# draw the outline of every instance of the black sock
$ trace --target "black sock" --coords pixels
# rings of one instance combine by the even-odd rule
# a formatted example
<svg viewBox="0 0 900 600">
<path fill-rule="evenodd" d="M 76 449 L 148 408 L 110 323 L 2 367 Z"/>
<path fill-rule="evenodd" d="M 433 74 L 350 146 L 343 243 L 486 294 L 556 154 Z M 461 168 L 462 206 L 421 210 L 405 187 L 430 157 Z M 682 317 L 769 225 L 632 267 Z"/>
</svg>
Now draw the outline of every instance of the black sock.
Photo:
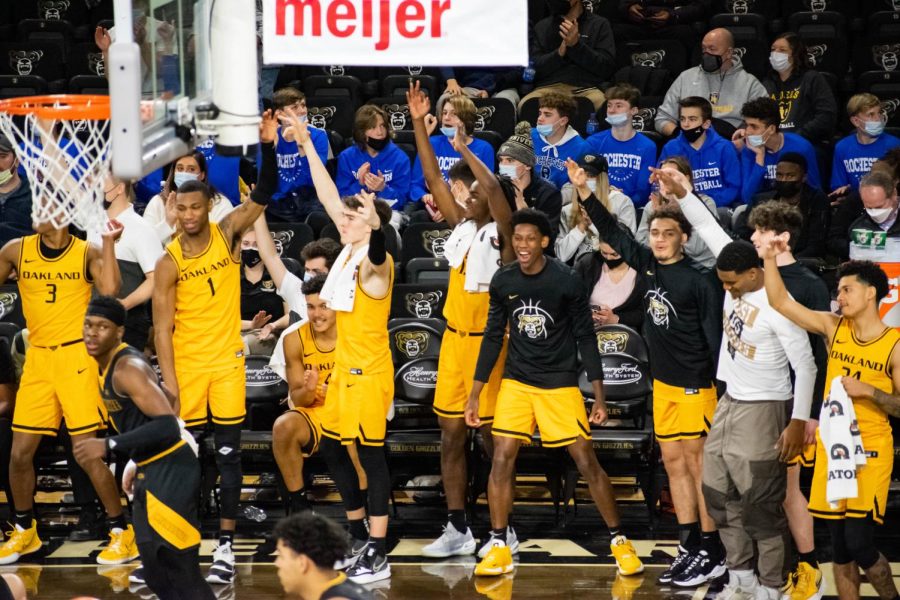
<svg viewBox="0 0 900 600">
<path fill-rule="evenodd" d="M 701 544 L 701 536 L 700 527 L 698 522 L 692 522 L 694 523 L 679 524 L 679 542 L 684 549 L 690 552 L 698 551 Z"/>
<path fill-rule="evenodd" d="M 222 546 L 226 544 L 229 544 L 233 546 L 234 538 L 234 531 L 220 530 L 218 536 L 219 541 L 218 542 L 219 546 Z"/>
<path fill-rule="evenodd" d="M 818 568 L 818 564 L 815 550 L 807 553 L 798 553 L 799 561 L 807 563 L 814 568 Z"/>
<path fill-rule="evenodd" d="M 377 555 L 386 556 L 386 537 L 369 537 L 369 542 L 375 550 Z"/>
<path fill-rule="evenodd" d="M 365 523 L 364 519 L 352 519 L 348 521 L 349 532 L 355 539 L 362 540 L 369 538 L 369 533 Z"/>
<path fill-rule="evenodd" d="M 612 539 L 622 534 L 621 533 L 619 526 L 614 528 L 609 528 L 609 534 L 611 539 Z"/>
<path fill-rule="evenodd" d="M 508 527 L 503 527 L 505 528 L 492 529 L 490 534 L 492 538 L 496 538 L 500 540 L 505 544 L 506 543 L 507 533 Z"/>
<path fill-rule="evenodd" d="M 114 529 L 119 529 L 124 530 L 128 527 L 123 513 L 115 517 L 107 517 L 107 526 L 109 531 L 112 531 Z"/>
<path fill-rule="evenodd" d="M 718 530 L 710 532 L 701 532 L 701 539 L 700 548 L 705 551 L 709 556 L 720 557 L 723 555 L 722 549 L 723 547 Z"/>
<path fill-rule="evenodd" d="M 296 514 L 305 511 L 311 510 L 311 506 L 306 496 L 304 488 L 293 492 L 288 492 L 289 498 L 289 514 Z"/>
<path fill-rule="evenodd" d="M 22 528 L 23 529 L 27 529 L 31 528 L 34 517 L 33 508 L 32 510 L 24 511 L 23 512 L 17 511 L 15 513 L 14 520 L 14 524 Z"/>
<path fill-rule="evenodd" d="M 459 533 L 464 533 L 468 530 L 465 510 L 449 510 L 449 522 Z"/>
</svg>

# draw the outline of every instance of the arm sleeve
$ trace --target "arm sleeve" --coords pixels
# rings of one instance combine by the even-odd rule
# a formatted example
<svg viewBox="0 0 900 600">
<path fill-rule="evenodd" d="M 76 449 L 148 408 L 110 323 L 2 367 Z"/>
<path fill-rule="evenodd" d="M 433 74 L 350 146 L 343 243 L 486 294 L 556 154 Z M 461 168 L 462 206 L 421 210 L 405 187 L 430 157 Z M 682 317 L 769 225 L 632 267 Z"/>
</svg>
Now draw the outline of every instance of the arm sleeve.
<svg viewBox="0 0 900 600">
<path fill-rule="evenodd" d="M 831 88 L 820 74 L 816 73 L 810 80 L 811 84 L 808 90 L 809 97 L 805 100 L 812 104 L 812 117 L 797 128 L 795 132 L 813 143 L 824 141 L 829 141 L 834 130 L 837 118 L 837 105 Z"/>
<path fill-rule="evenodd" d="M 592 193 L 583 204 L 600 236 L 622 256 L 626 263 L 640 273 L 649 264 L 652 259 L 651 251 L 629 236 L 620 229 L 616 220 Z"/>
<path fill-rule="evenodd" d="M 492 371 L 500 355 L 508 318 L 507 309 L 504 298 L 497 288 L 495 281 L 492 281 L 489 291 L 490 300 L 488 316 L 474 375 L 474 380 L 485 383 L 489 380 Z"/>
<path fill-rule="evenodd" d="M 378 266 L 384 263 L 386 259 L 385 236 L 384 228 L 379 228 L 379 229 L 371 231 L 367 257 L 373 265 Z"/>
<path fill-rule="evenodd" d="M 530 56 L 534 61 L 535 79 L 542 79 L 548 76 L 555 71 L 565 68 L 568 64 L 564 57 L 559 56 L 558 49 L 562 41 L 557 35 L 557 43 L 551 47 L 545 47 L 543 42 L 546 35 L 545 31 L 550 25 L 551 19 L 544 19 L 535 26 L 534 34 L 532 37 L 533 42 Z"/>
<path fill-rule="evenodd" d="M 620 203 L 615 215 L 620 222 L 627 227 L 633 233 L 635 233 L 637 226 L 635 205 L 628 197 L 623 194 L 620 197 L 622 201 Z"/>
<path fill-rule="evenodd" d="M 741 187 L 742 183 L 741 170 L 741 165 L 738 154 L 733 145 L 729 141 L 728 148 L 725 148 L 720 157 L 720 176 L 722 179 L 723 188 L 717 192 L 716 199 L 717 206 L 729 206 L 741 198 Z M 747 202 L 750 200 L 746 199 L 743 201 Z"/>
<path fill-rule="evenodd" d="M 589 381 L 603 380 L 603 370 L 597 343 L 597 338 L 594 332 L 586 288 L 582 281 L 574 281 L 572 285 L 574 294 L 567 304 L 579 353 Z"/>
<path fill-rule="evenodd" d="M 586 236 L 586 232 L 583 232 L 576 227 L 571 229 L 567 229 L 566 219 L 561 219 L 560 231 L 555 243 L 556 257 L 563 262 L 568 262 L 576 253 L 578 248 Z"/>
<path fill-rule="evenodd" d="M 615 63 L 615 47 L 612 30 L 610 23 L 604 18 L 598 22 L 598 31 L 593 35 L 588 34 L 587 44 L 582 37 L 577 44 L 567 49 L 566 56 L 570 58 L 572 62 L 599 79 L 609 76 L 613 71 Z"/>
<path fill-rule="evenodd" d="M 750 100 L 761 97 L 768 97 L 768 93 L 760 81 L 753 75 L 745 71 L 745 73 L 750 79 L 750 92 L 747 99 Z"/>
<path fill-rule="evenodd" d="M 644 309 L 643 304 L 643 298 L 646 293 L 646 286 L 643 278 L 637 277 L 635 281 L 634 289 L 624 303 L 613 311 L 619 318 L 619 322 L 637 331 L 641 331 L 643 320 Z"/>
<path fill-rule="evenodd" d="M 250 192 L 250 199 L 258 204 L 265 205 L 269 202 L 272 196 L 277 189 L 278 181 L 278 171 L 276 157 L 275 144 L 261 143 L 260 145 L 261 163 L 256 187 Z"/>
<path fill-rule="evenodd" d="M 454 70 L 452 67 L 442 67 L 438 69 L 442 79 L 446 83 L 450 79 L 454 79 L 456 78 Z"/>
<path fill-rule="evenodd" d="M 694 228 L 694 233 L 700 237 L 709 248 L 713 255 L 718 256 L 724 246 L 733 241 L 722 228 L 717 218 L 713 216 L 701 200 L 692 193 L 688 193 L 686 197 L 680 201 L 681 210 Z"/>
<path fill-rule="evenodd" d="M 742 192 L 742 199 L 744 203 L 749 203 L 755 194 L 760 191 L 766 170 L 764 166 L 757 165 L 755 161 L 755 156 L 753 152 L 745 148 L 742 152 L 741 161 L 743 179 Z"/>
<path fill-rule="evenodd" d="M 151 419 L 144 424 L 128 432 L 108 438 L 108 445 L 129 454 L 136 450 L 142 449 L 148 446 L 159 447 L 175 444 L 181 437 L 180 429 L 175 415 L 163 415 Z"/>
<path fill-rule="evenodd" d="M 787 356 L 795 375 L 792 419 L 805 420 L 809 419 L 816 373 L 816 369 L 807 333 L 789 320 L 772 310 L 770 314 L 774 317 L 773 328 Z"/>
</svg>

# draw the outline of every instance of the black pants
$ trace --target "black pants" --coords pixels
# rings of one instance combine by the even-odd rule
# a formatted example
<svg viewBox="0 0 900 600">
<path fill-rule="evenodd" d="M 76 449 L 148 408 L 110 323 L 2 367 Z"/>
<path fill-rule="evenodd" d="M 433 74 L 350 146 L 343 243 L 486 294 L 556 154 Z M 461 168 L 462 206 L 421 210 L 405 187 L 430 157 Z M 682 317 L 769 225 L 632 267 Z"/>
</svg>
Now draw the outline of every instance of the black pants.
<svg viewBox="0 0 900 600">
<path fill-rule="evenodd" d="M 185 552 L 179 552 L 152 542 L 138 545 L 147 585 L 161 600 L 214 600 L 216 597 L 203 575 L 199 564 L 199 546 Z"/>
</svg>

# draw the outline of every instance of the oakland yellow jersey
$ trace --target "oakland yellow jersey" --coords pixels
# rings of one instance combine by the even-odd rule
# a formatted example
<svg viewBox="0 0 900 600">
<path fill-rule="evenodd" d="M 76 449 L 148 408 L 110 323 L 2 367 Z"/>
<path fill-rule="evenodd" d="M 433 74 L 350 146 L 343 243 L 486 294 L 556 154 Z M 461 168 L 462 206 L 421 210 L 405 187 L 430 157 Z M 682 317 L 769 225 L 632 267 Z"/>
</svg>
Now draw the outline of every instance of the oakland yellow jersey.
<svg viewBox="0 0 900 600">
<path fill-rule="evenodd" d="M 327 351 L 321 349 L 316 340 L 315 334 L 310 323 L 307 322 L 298 328 L 296 332 L 300 340 L 304 369 L 308 370 L 314 367 L 318 369 L 319 376 L 314 403 L 304 408 L 313 408 L 324 405 L 326 395 L 322 392 L 330 381 L 335 362 L 335 348 Z"/>
<path fill-rule="evenodd" d="M 22 300 L 23 313 L 30 333 L 30 343 L 35 346 L 50 347 L 81 339 L 83 335 L 83 321 L 91 295 L 92 287 L 88 271 L 88 243 L 71 235 L 68 245 L 58 257 L 51 259 L 43 256 L 40 250 L 40 235 L 30 235 L 22 238 L 17 269 L 18 275 L 18 285 Z"/>
<path fill-rule="evenodd" d="M 353 311 L 349 312 L 336 311 L 338 337 L 335 358 L 336 365 L 343 370 L 352 370 L 359 371 L 364 375 L 376 374 L 392 369 L 392 363 L 387 326 L 390 310 L 394 269 L 392 256 L 387 256 L 390 279 L 387 293 L 381 298 L 373 298 L 364 291 L 360 283 L 360 278 L 356 276 L 356 288 Z"/>
<path fill-rule="evenodd" d="M 900 332 L 892 328 L 886 328 L 878 338 L 865 343 L 856 339 L 849 322 L 842 318 L 839 322 L 830 346 L 826 382 L 838 376 L 851 376 L 889 394 L 893 393 L 893 383 L 891 378 L 890 365 L 892 353 L 899 352 Z M 891 428 L 886 413 L 870 400 L 866 399 L 852 398 L 854 408 L 861 433 L 865 436 L 884 434 L 891 436 Z"/>
<path fill-rule="evenodd" d="M 489 292 L 470 292 L 465 289 L 465 277 L 468 255 L 459 268 L 451 268 L 449 273 L 448 292 L 443 313 L 448 325 L 459 331 L 470 333 L 482 332 L 485 328 L 489 306 Z"/>
<path fill-rule="evenodd" d="M 167 245 L 166 250 L 175 262 L 178 273 L 175 295 L 175 323 L 173 341 L 176 366 L 179 370 L 198 371 L 213 371 L 235 366 L 235 360 L 243 358 L 243 342 L 241 337 L 240 298 L 240 263 L 234 260 L 230 246 L 217 223 L 210 223 L 210 237 L 207 247 L 195 257 L 184 257 L 180 236 Z"/>
</svg>

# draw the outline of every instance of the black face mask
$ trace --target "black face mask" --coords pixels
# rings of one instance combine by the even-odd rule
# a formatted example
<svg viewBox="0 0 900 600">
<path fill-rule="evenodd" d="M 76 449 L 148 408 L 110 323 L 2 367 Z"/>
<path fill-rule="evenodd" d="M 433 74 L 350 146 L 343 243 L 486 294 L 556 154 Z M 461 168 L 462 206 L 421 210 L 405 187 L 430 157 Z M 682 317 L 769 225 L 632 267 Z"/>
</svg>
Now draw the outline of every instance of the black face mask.
<svg viewBox="0 0 900 600">
<path fill-rule="evenodd" d="M 774 183 L 774 189 L 779 198 L 791 198 L 797 195 L 802 190 L 802 182 L 798 181 L 780 181 L 776 180 Z"/>
<path fill-rule="evenodd" d="M 618 267 L 624 263 L 624 258 L 620 257 L 616 259 L 604 259 L 606 264 L 610 269 L 614 269 Z"/>
<path fill-rule="evenodd" d="M 548 5 L 549 3 L 550 14 L 556 15 L 563 16 L 567 14 L 571 8 L 571 3 L 567 0 L 549 0 Z"/>
<path fill-rule="evenodd" d="M 241 251 L 241 260 L 244 266 L 251 268 L 256 266 L 261 262 L 261 258 L 257 249 L 245 249 Z"/>
<path fill-rule="evenodd" d="M 701 62 L 701 66 L 704 71 L 708 73 L 715 73 L 721 69 L 723 62 L 722 56 L 718 55 L 714 55 L 707 53 L 703 53 Z"/>
<path fill-rule="evenodd" d="M 389 142 L 389 137 L 385 137 L 384 139 L 376 139 L 371 137 L 367 137 L 366 142 L 369 147 L 377 152 L 381 151 L 386 147 Z"/>
<path fill-rule="evenodd" d="M 702 125 L 692 129 L 683 129 L 682 132 L 686 140 L 690 143 L 694 143 L 706 132 Z"/>
</svg>

